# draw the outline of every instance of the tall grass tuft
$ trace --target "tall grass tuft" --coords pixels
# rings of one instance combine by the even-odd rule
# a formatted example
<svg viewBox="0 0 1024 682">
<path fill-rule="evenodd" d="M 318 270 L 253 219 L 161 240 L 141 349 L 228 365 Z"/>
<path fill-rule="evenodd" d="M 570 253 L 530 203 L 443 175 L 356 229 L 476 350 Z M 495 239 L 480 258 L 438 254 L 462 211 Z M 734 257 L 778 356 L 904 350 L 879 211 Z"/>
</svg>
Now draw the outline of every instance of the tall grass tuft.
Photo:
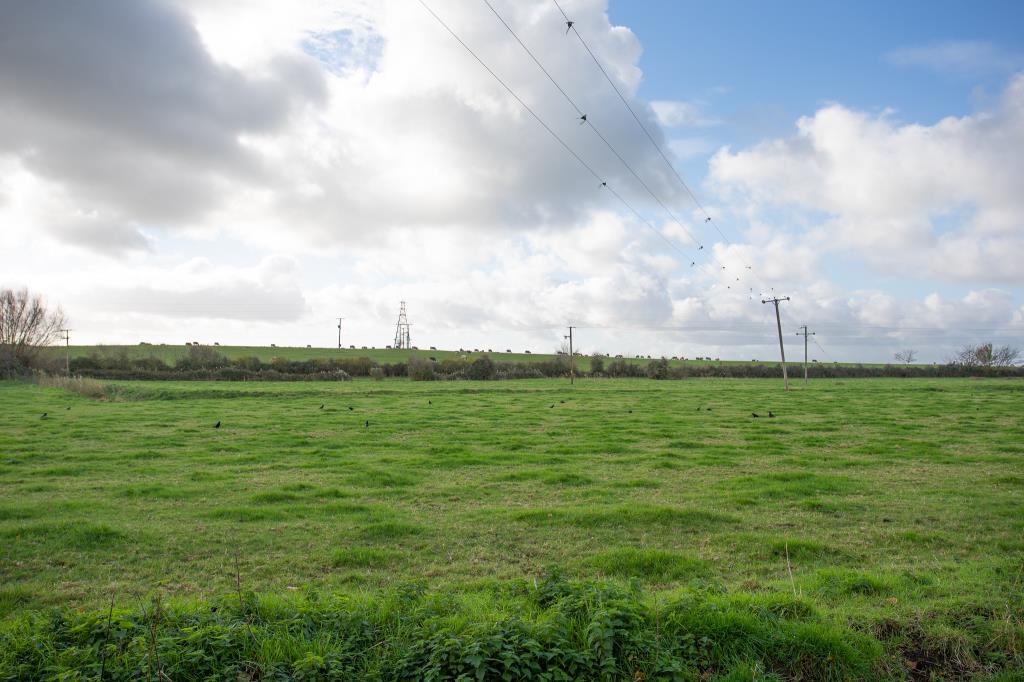
<svg viewBox="0 0 1024 682">
<path fill-rule="evenodd" d="M 98 380 L 81 376 L 73 376 L 36 372 L 33 377 L 34 383 L 40 386 L 62 389 L 93 399 L 102 399 L 110 397 L 113 393 L 110 386 Z"/>
</svg>

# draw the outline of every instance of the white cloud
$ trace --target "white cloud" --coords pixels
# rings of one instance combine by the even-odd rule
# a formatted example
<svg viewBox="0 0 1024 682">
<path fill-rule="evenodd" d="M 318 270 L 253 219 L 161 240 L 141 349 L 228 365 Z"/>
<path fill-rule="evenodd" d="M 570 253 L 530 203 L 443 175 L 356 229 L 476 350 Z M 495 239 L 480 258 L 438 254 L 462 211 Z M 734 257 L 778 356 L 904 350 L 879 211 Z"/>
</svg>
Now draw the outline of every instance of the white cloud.
<svg viewBox="0 0 1024 682">
<path fill-rule="evenodd" d="M 717 125 L 721 122 L 705 114 L 706 106 L 702 103 L 694 102 L 667 100 L 654 100 L 650 104 L 659 124 L 667 128 L 690 127 L 707 127 Z"/>
<path fill-rule="evenodd" d="M 432 0 L 431 5 L 559 134 L 652 222 L 661 238 L 617 203 L 417 4 L 262 0 L 139 0 L 76 12 L 56 36 L 46 5 L 27 3 L 28 11 L 0 27 L 0 285 L 28 285 L 65 304 L 80 342 L 202 341 L 331 345 L 340 314 L 346 344 L 383 345 L 389 341 L 399 300 L 408 300 L 418 345 L 553 349 L 568 322 L 578 325 L 585 350 L 746 357 L 772 352 L 774 320 L 757 295 L 773 288 L 795 295 L 788 314 L 858 335 L 858 348 L 886 354 L 885 339 L 859 337 L 866 324 L 947 326 L 974 319 L 1024 327 L 1024 312 L 1003 289 L 988 288 L 983 282 L 1015 283 L 1020 249 L 1021 80 L 1013 81 L 999 109 L 930 126 L 904 125 L 834 106 L 802 121 L 795 137 L 716 155 L 707 206 L 715 217 L 736 215 L 744 228 L 733 245 L 724 245 L 684 200 L 683 192 L 583 49 L 565 38 L 563 19 L 551 2 L 502 0 L 495 5 L 686 227 L 667 221 L 609 150 L 603 148 L 485 7 L 452 0 Z M 628 28 L 610 24 L 603 0 L 580 0 L 564 6 L 646 126 L 678 158 L 708 153 L 710 143 L 686 130 L 717 123 L 708 103 L 638 99 L 640 43 Z M 851 293 L 830 279 L 825 259 L 841 250 L 868 258 L 880 268 L 970 282 L 967 297 L 909 299 L 876 286 Z M 699 262 L 693 268 L 664 238 Z M 662 128 L 677 128 L 666 144 Z"/>
<path fill-rule="evenodd" d="M 906 47 L 891 51 L 886 54 L 886 60 L 895 65 L 925 68 L 942 73 L 950 73 L 969 76 L 993 72 L 1010 72 L 1024 67 L 1024 55 L 1003 50 L 991 43 L 983 41 L 947 41 L 929 45 Z"/>
<path fill-rule="evenodd" d="M 890 113 L 874 116 L 833 104 L 798 122 L 795 137 L 764 142 L 744 151 L 721 150 L 711 161 L 711 180 L 736 201 L 749 203 L 756 215 L 781 206 L 824 215 L 817 232 L 820 249 L 853 251 L 880 268 L 907 276 L 930 277 L 949 280 L 1022 283 L 1024 274 L 1024 195 L 1019 190 L 1019 181 L 1024 175 L 1024 158 L 1017 152 L 1024 147 L 1024 74 L 1012 78 L 997 108 L 958 118 L 948 117 L 931 126 L 895 123 Z"/>
</svg>

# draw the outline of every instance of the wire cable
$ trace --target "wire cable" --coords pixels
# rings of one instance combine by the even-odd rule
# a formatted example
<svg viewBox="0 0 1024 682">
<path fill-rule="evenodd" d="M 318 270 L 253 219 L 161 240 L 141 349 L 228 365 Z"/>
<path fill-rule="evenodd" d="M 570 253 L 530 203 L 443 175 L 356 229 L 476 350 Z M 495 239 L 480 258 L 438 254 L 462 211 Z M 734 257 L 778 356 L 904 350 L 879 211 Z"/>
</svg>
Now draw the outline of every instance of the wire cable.
<svg viewBox="0 0 1024 682">
<path fill-rule="evenodd" d="M 579 116 L 580 121 L 586 124 L 648 193 L 695 244 L 699 245 L 699 250 L 704 250 L 704 246 L 700 241 L 673 213 L 668 207 L 654 192 L 650 187 L 596 126 L 587 114 L 573 99 L 544 66 L 541 62 L 504 18 L 494 7 L 489 0 L 482 0 L 537 66 L 573 108 Z M 725 270 L 725 266 L 709 251 L 708 256 Z"/>
<path fill-rule="evenodd" d="M 618 192 L 560 136 L 485 62 L 424 0 L 418 0 L 423 7 L 494 79 L 498 81 L 511 96 L 571 155 L 599 182 L 599 187 L 606 189 L 672 249 L 685 256 L 691 261 L 691 266 L 695 265 L 697 259 L 681 249 L 664 235 Z"/>
<path fill-rule="evenodd" d="M 620 90 L 583 37 L 575 26 L 575 22 L 570 19 L 557 0 L 552 0 L 566 22 L 568 29 L 572 31 L 618 97 L 629 112 L 646 137 L 683 188 L 705 219 L 705 222 L 711 224 L 729 247 L 733 245 L 710 215 L 698 198 L 672 163 L 626 98 Z M 750 271 L 753 276 L 758 279 L 753 273 L 751 266 L 741 261 L 745 269 Z M 759 282 L 763 289 L 767 290 L 763 282 Z"/>
</svg>

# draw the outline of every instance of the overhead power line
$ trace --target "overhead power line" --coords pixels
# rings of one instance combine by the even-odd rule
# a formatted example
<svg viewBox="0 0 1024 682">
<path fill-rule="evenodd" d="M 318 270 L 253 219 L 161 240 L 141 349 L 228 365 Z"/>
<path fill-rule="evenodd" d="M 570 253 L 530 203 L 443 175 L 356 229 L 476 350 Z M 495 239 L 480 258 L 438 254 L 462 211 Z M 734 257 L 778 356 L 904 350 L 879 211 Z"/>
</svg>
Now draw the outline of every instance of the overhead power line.
<svg viewBox="0 0 1024 682">
<path fill-rule="evenodd" d="M 650 196 L 699 248 L 704 251 L 704 246 L 700 241 L 657 195 L 632 166 L 598 128 L 593 122 L 593 118 L 584 111 L 545 67 L 539 59 L 498 11 L 494 7 L 489 0 L 482 0 L 546 77 L 576 112 L 579 121 L 590 129 L 612 153 L 637 181 Z M 709 251 L 707 256 L 722 268 L 726 267 Z"/>
<path fill-rule="evenodd" d="M 681 249 L 664 235 L 615 189 L 585 160 L 532 108 L 443 20 L 424 0 L 418 0 L 424 9 L 480 64 L 564 149 L 598 181 L 598 187 L 606 189 L 647 227 L 666 243 L 672 249 L 690 259 L 691 255 Z M 691 265 L 696 265 L 696 258 L 692 258 Z"/>
<path fill-rule="evenodd" d="M 552 0 L 564 19 L 567 27 L 567 33 L 571 31 L 578 40 L 648 140 L 702 215 L 707 223 L 713 227 L 727 245 L 731 246 L 732 244 L 679 172 L 663 150 L 635 110 L 621 91 L 582 35 L 557 0 Z M 740 261 L 746 270 L 751 270 L 752 275 L 758 279 L 749 265 Z M 760 282 L 763 292 L 769 289 Z"/>
</svg>

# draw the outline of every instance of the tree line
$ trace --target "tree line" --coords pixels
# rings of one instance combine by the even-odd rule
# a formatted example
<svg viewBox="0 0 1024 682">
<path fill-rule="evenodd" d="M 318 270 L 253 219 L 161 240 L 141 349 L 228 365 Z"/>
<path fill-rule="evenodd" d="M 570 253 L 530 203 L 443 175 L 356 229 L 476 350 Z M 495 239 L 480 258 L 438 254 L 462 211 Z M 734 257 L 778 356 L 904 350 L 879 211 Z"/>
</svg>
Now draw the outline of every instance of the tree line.
<svg viewBox="0 0 1024 682">
<path fill-rule="evenodd" d="M 66 371 L 76 375 L 104 379 L 253 380 L 346 380 L 355 377 L 385 378 L 406 377 L 416 381 L 524 379 L 566 377 L 570 373 L 572 357 L 566 353 L 527 362 L 496 361 L 487 355 L 473 359 L 442 359 L 411 357 L 406 362 L 380 363 L 368 357 L 293 360 L 277 357 L 266 362 L 255 356 L 230 359 L 211 346 L 190 344 L 185 355 L 170 364 L 158 357 L 131 358 L 125 349 L 112 353 L 93 352 L 70 360 L 66 368 L 52 356 L 41 353 L 43 348 L 56 342 L 67 321 L 61 308 L 49 309 L 41 298 L 27 290 L 0 290 L 0 377 L 18 376 L 34 370 L 55 372 Z M 912 365 L 917 351 L 903 349 L 895 357 L 902 364 L 879 366 L 813 363 L 807 370 L 811 378 L 906 377 L 1024 376 L 1024 367 L 1015 366 L 1021 352 L 1015 348 L 984 343 L 962 347 L 943 365 Z M 589 371 L 575 370 L 576 375 L 598 378 L 626 378 L 645 377 L 659 381 L 695 377 L 782 378 L 781 363 L 719 363 L 672 365 L 667 358 L 655 359 L 643 364 L 592 354 Z"/>
</svg>

